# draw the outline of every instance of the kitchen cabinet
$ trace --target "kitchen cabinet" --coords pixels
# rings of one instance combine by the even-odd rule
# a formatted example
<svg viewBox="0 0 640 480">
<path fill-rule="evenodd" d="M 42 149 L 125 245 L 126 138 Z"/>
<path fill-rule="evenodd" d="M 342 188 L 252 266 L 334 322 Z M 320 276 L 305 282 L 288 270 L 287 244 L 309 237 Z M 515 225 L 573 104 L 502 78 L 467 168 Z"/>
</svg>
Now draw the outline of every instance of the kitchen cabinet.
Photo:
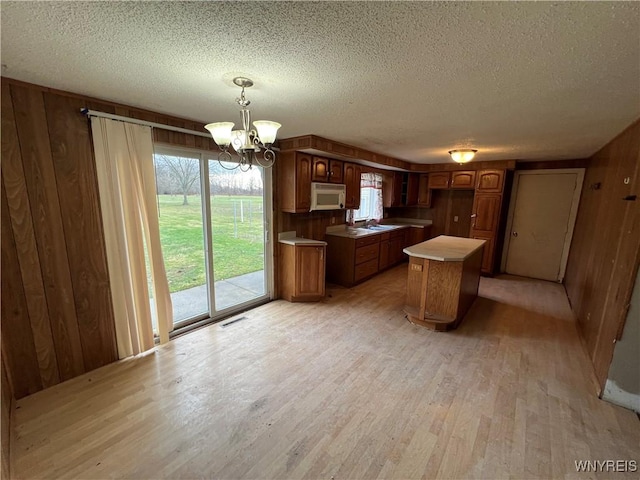
<svg viewBox="0 0 640 480">
<path fill-rule="evenodd" d="M 417 205 L 421 207 L 431 207 L 431 199 L 432 195 L 431 190 L 429 187 L 429 174 L 420 174 L 419 177 L 418 194 Z"/>
<path fill-rule="evenodd" d="M 427 231 L 430 231 L 430 226 L 426 226 L 424 227 L 411 227 L 407 230 L 404 247 L 406 247 L 420 243 L 428 239 L 427 236 Z"/>
<path fill-rule="evenodd" d="M 500 215 L 502 202 L 502 194 L 496 193 L 478 193 L 476 192 L 472 211 L 471 238 L 482 239 L 486 241 L 482 262 L 482 273 L 493 273 L 493 268 L 495 261 L 496 244 L 500 219 Z"/>
<path fill-rule="evenodd" d="M 393 266 L 403 260 L 403 249 L 406 245 L 406 229 L 389 232 L 386 232 L 380 235 L 380 245 L 379 268 L 379 272 Z"/>
<path fill-rule="evenodd" d="M 450 185 L 452 189 L 474 189 L 476 184 L 476 171 L 470 170 L 472 171 L 457 171 L 451 172 L 451 180 Z"/>
<path fill-rule="evenodd" d="M 434 172 L 428 174 L 428 189 L 448 189 L 450 185 L 450 172 Z"/>
<path fill-rule="evenodd" d="M 403 175 L 402 196 L 402 202 L 404 206 L 414 206 L 418 204 L 419 188 L 419 175 L 414 173 L 406 173 Z"/>
<path fill-rule="evenodd" d="M 401 230 L 390 232 L 389 247 L 389 257 L 391 265 L 395 265 L 403 260 L 403 250 L 405 247 L 405 241 L 406 230 Z"/>
<path fill-rule="evenodd" d="M 496 240 L 494 236 L 489 234 L 485 235 L 478 233 L 471 236 L 471 238 L 486 241 L 484 248 L 481 264 L 481 271 L 484 273 L 492 273 L 492 265 L 494 260 L 495 252 L 495 242 Z"/>
<path fill-rule="evenodd" d="M 354 285 L 376 274 L 378 270 L 378 264 L 380 241 L 380 235 L 370 235 L 359 238 L 327 234 L 325 238 L 327 245 L 327 281 L 349 287 Z"/>
<path fill-rule="evenodd" d="M 281 296 L 286 300 L 293 302 L 317 301 L 325 297 L 325 264 L 326 248 L 323 242 L 311 243 L 291 244 L 280 243 L 281 279 Z"/>
<path fill-rule="evenodd" d="M 358 165 L 350 163 L 345 163 L 343 171 L 344 181 L 346 188 L 345 208 L 350 209 L 360 209 L 361 182 L 361 167 Z"/>
<path fill-rule="evenodd" d="M 343 183 L 343 161 L 331 159 L 313 156 L 312 173 L 312 182 L 333 183 Z"/>
<path fill-rule="evenodd" d="M 496 231 L 498 226 L 502 195 L 498 194 L 476 194 L 474 197 L 473 211 L 472 216 L 472 230 L 485 232 L 487 233 Z"/>
<path fill-rule="evenodd" d="M 391 207 L 414 206 L 418 204 L 419 190 L 419 175 L 412 173 L 394 172 L 389 174 L 385 174 L 383 178 L 383 203 L 384 207 Z"/>
<path fill-rule="evenodd" d="M 277 177 L 278 193 L 280 203 L 280 207 L 283 212 L 296 213 L 309 212 L 311 205 L 311 191 L 312 171 L 313 161 L 312 156 L 301 152 L 282 152 L 278 158 L 276 170 Z"/>
<path fill-rule="evenodd" d="M 443 235 L 408 248 L 409 263 L 404 311 L 411 322 L 434 330 L 443 331 L 456 328 L 469 310 L 477 296 L 480 278 L 481 261 L 484 243 L 477 240 Z"/>
<path fill-rule="evenodd" d="M 502 193 L 505 179 L 505 170 L 490 169 L 488 170 L 480 170 L 477 174 L 476 191 L 483 193 Z"/>
<path fill-rule="evenodd" d="M 402 191 L 403 175 L 399 172 L 388 173 L 383 175 L 383 206 L 386 208 L 403 206 L 402 199 Z"/>
<path fill-rule="evenodd" d="M 388 268 L 404 260 L 403 250 L 406 246 L 406 233 L 409 229 L 405 227 L 395 230 L 371 234 L 359 237 L 328 233 L 325 237 L 327 244 L 327 281 L 340 285 L 350 287 L 368 279 L 379 272 Z"/>
</svg>

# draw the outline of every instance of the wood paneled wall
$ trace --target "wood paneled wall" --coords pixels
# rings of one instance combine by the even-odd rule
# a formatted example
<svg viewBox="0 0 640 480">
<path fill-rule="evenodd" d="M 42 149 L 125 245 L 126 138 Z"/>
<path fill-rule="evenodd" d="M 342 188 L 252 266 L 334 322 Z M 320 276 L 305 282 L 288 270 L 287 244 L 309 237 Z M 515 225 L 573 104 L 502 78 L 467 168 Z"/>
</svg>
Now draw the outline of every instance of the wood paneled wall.
<svg viewBox="0 0 640 480">
<path fill-rule="evenodd" d="M 201 124 L 100 100 L 2 78 L 2 159 L 1 174 L 2 294 L 1 309 L 2 347 L 5 357 L 8 379 L 18 399 L 116 360 L 117 354 L 102 224 L 89 120 L 79 112 L 84 107 L 105 112 L 196 130 L 201 129 Z M 212 139 L 187 134 L 154 129 L 155 142 L 218 151 Z"/>
<path fill-rule="evenodd" d="M 0 478 L 5 479 L 11 478 L 10 451 L 10 447 L 12 424 L 12 416 L 14 400 L 13 392 L 9 383 L 4 361 L 0 356 L 1 384 L 0 383 L 1 392 L 1 397 L 0 401 L 1 411 L 1 415 L 0 420 L 1 428 L 0 445 L 1 443 L 0 466 Z"/>
<path fill-rule="evenodd" d="M 613 354 L 614 343 L 622 332 L 640 258 L 640 197 L 634 200 L 624 199 L 632 195 L 640 195 L 640 121 L 637 121 L 593 156 L 590 160 L 585 175 L 584 184 L 565 277 L 566 288 L 573 310 L 577 317 L 579 329 L 593 364 L 600 387 L 604 387 Z"/>
</svg>

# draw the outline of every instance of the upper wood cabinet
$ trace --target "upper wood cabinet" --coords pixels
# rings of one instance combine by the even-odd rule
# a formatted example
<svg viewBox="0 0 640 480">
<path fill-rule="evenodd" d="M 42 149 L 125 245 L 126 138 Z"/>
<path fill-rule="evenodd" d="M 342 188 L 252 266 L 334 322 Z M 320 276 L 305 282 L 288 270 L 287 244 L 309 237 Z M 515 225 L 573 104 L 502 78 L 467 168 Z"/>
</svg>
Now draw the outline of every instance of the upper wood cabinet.
<svg viewBox="0 0 640 480">
<path fill-rule="evenodd" d="M 312 170 L 312 181 L 317 182 L 328 182 L 329 176 L 329 159 L 317 157 L 313 157 Z"/>
<path fill-rule="evenodd" d="M 360 209 L 361 180 L 361 167 L 358 165 L 350 163 L 345 163 L 343 171 L 344 181 L 346 188 L 345 208 L 350 209 Z"/>
<path fill-rule="evenodd" d="M 310 155 L 300 152 L 282 152 L 279 156 L 277 163 L 278 193 L 280 201 L 280 207 L 283 212 L 296 213 L 309 212 L 311 205 L 311 191 L 312 171 L 313 161 Z"/>
<path fill-rule="evenodd" d="M 451 178 L 450 187 L 454 189 L 474 189 L 476 184 L 476 171 L 472 170 L 470 171 L 457 171 L 451 172 Z"/>
<path fill-rule="evenodd" d="M 428 174 L 428 189 L 448 189 L 450 185 L 450 172 L 435 172 Z"/>
<path fill-rule="evenodd" d="M 439 172 L 433 172 L 428 174 L 428 188 L 433 189 L 447 189 L 451 188 L 456 189 L 474 189 L 476 184 L 476 171 L 472 170 L 467 171 Z"/>
<path fill-rule="evenodd" d="M 492 169 L 494 170 L 480 170 L 477 174 L 476 191 L 484 193 L 501 193 L 503 189 L 505 177 L 505 170 Z"/>
<path fill-rule="evenodd" d="M 319 157 L 313 157 L 312 178 L 312 182 L 335 183 L 343 183 L 343 162 L 339 160 L 336 160 Z"/>
<path fill-rule="evenodd" d="M 431 190 L 429 187 L 429 174 L 420 174 L 419 179 L 418 194 L 417 205 L 423 207 L 431 207 Z"/>
<path fill-rule="evenodd" d="M 406 184 L 406 191 L 404 197 L 404 206 L 414 206 L 418 204 L 419 190 L 419 175 L 415 173 L 408 173 L 403 175 L 405 179 L 403 189 Z"/>
<path fill-rule="evenodd" d="M 383 206 L 387 208 L 390 207 L 395 207 L 402 206 L 402 194 L 403 174 L 399 172 L 395 172 L 383 175 Z"/>
<path fill-rule="evenodd" d="M 383 193 L 384 207 L 414 206 L 418 204 L 419 192 L 419 175 L 414 173 L 393 172 L 389 174 L 385 174 L 383 180 Z"/>
</svg>

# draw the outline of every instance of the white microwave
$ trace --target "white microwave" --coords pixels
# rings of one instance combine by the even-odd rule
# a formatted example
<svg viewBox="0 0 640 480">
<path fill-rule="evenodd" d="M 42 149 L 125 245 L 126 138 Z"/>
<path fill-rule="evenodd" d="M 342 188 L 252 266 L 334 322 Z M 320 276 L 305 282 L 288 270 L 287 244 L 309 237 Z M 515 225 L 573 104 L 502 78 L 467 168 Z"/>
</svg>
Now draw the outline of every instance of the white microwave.
<svg viewBox="0 0 640 480">
<path fill-rule="evenodd" d="M 321 210 L 329 210 L 344 209 L 346 185 L 342 184 L 336 184 L 312 182 L 311 185 L 311 206 L 310 211 Z"/>
</svg>

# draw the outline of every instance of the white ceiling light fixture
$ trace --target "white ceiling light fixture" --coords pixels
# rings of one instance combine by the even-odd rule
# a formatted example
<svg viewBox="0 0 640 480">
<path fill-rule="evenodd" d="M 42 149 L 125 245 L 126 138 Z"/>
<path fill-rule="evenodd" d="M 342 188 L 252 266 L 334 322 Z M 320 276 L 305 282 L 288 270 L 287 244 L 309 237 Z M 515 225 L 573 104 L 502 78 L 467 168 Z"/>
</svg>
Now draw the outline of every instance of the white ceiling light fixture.
<svg viewBox="0 0 640 480">
<path fill-rule="evenodd" d="M 470 162 L 474 157 L 477 151 L 478 150 L 472 149 L 455 149 L 457 150 L 452 150 L 448 152 L 453 160 L 458 163 L 462 164 Z"/>
<path fill-rule="evenodd" d="M 239 167 L 243 171 L 249 170 L 254 163 L 265 168 L 273 167 L 276 155 L 273 147 L 280 124 L 272 121 L 262 120 L 252 122 L 256 130 L 250 129 L 251 121 L 251 113 L 247 108 L 250 103 L 245 97 L 245 89 L 253 86 L 253 80 L 242 77 L 235 77 L 232 82 L 242 88 L 240 97 L 235 100 L 241 107 L 240 113 L 242 125 L 242 130 L 233 130 L 234 122 L 220 122 L 207 124 L 204 128 L 209 131 L 221 151 L 218 155 L 218 162 L 225 168 L 232 170 Z M 240 158 L 238 165 L 232 168 L 226 167 L 223 162 L 232 162 L 232 156 L 228 149 L 231 144 Z M 257 154 L 264 148 L 261 158 Z"/>
</svg>

